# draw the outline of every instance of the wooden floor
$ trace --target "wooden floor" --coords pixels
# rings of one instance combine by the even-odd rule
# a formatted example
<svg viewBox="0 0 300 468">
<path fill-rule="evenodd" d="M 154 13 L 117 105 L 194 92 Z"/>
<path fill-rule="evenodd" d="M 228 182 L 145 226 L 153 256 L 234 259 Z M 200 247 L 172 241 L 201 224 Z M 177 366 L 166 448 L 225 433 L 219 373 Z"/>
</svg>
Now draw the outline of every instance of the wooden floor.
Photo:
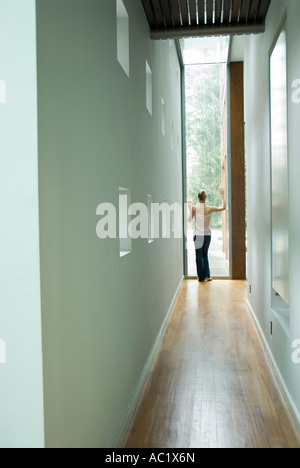
<svg viewBox="0 0 300 468">
<path fill-rule="evenodd" d="M 266 357 L 266 355 L 245 302 L 246 286 L 244 282 L 223 281 L 201 284 L 195 281 L 185 281 L 182 287 L 167 328 L 163 342 L 159 351 L 131 426 L 125 447 L 133 448 L 300 448 L 300 439 Z"/>
</svg>

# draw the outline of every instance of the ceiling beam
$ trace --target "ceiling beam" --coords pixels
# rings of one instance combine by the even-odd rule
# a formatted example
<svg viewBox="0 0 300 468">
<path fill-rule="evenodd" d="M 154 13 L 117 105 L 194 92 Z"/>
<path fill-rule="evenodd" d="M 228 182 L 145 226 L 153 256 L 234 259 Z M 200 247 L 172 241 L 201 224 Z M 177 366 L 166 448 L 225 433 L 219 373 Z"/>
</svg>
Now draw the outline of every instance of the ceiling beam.
<svg viewBox="0 0 300 468">
<path fill-rule="evenodd" d="M 232 11 L 231 22 L 233 23 L 237 23 L 239 17 L 241 6 L 241 0 L 233 0 L 232 7 Z"/>
<path fill-rule="evenodd" d="M 191 25 L 196 27 L 198 18 L 197 15 L 197 1 L 193 1 L 192 3 L 190 0 L 189 5 L 190 11 L 190 15 Z"/>
<path fill-rule="evenodd" d="M 189 24 L 189 18 L 188 11 L 187 0 L 179 0 L 179 5 L 181 12 L 182 19 L 183 25 Z"/>
<path fill-rule="evenodd" d="M 260 4 L 260 0 L 252 0 L 251 4 L 250 5 L 250 9 L 248 17 L 248 21 L 252 21 L 255 22 L 257 15 Z"/>
<path fill-rule="evenodd" d="M 162 12 L 166 21 L 166 24 L 169 25 L 173 25 L 173 21 L 171 12 L 170 7 L 168 0 L 160 0 Z"/>
<path fill-rule="evenodd" d="M 224 0 L 223 18 L 223 23 L 225 24 L 229 23 L 230 16 L 231 10 L 232 0 Z"/>
<path fill-rule="evenodd" d="M 152 8 L 152 4 L 147 0 L 142 0 L 142 1 L 149 24 L 151 28 L 156 27 L 156 21 L 154 13 Z"/>
<path fill-rule="evenodd" d="M 164 27 L 165 25 L 165 23 L 159 0 L 152 0 L 152 3 L 153 9 L 158 27 Z"/>
<path fill-rule="evenodd" d="M 215 22 L 216 24 L 220 24 L 221 20 L 222 3 L 222 0 L 216 0 L 215 9 Z"/>
<path fill-rule="evenodd" d="M 266 16 L 268 12 L 270 6 L 271 0 L 262 0 L 260 6 L 257 17 L 257 21 L 261 21 L 262 19 L 266 18 Z"/>
<path fill-rule="evenodd" d="M 207 0 L 207 24 L 211 24 L 210 25 L 213 23 L 213 0 Z"/>
<path fill-rule="evenodd" d="M 178 39 L 196 37 L 221 36 L 232 35 L 241 35 L 260 34 L 265 32 L 265 22 L 249 24 L 233 24 L 210 25 L 206 25 L 198 27 L 189 27 L 171 28 L 151 29 L 151 38 L 155 40 Z"/>
<path fill-rule="evenodd" d="M 204 0 L 199 0 L 198 3 L 198 9 L 199 25 L 200 25 L 204 24 L 205 20 L 205 7 Z"/>
<path fill-rule="evenodd" d="M 249 12 L 250 8 L 251 0 L 244 0 L 243 2 L 241 11 L 240 16 L 240 22 L 246 22 L 248 19 Z"/>
<path fill-rule="evenodd" d="M 181 26 L 181 21 L 179 7 L 178 0 L 170 0 L 170 6 L 174 21 L 174 25 L 177 26 Z"/>
</svg>

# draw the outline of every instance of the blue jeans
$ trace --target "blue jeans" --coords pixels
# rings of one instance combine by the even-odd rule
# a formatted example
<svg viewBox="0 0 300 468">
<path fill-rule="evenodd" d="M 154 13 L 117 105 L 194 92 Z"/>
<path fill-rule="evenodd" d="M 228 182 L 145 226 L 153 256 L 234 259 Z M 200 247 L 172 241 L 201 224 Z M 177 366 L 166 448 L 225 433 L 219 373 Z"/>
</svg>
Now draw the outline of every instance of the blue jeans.
<svg viewBox="0 0 300 468">
<path fill-rule="evenodd" d="M 208 252 L 211 242 L 211 238 L 210 234 L 205 236 L 195 236 L 194 238 L 196 254 L 196 261 L 198 278 L 200 282 L 203 282 L 206 278 L 210 278 L 210 269 L 209 265 Z"/>
</svg>

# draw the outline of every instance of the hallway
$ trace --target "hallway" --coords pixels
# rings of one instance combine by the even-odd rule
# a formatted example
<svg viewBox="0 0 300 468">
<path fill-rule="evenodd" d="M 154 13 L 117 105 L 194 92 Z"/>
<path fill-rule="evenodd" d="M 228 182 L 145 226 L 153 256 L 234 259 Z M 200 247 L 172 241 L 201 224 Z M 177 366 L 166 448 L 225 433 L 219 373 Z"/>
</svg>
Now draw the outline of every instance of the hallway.
<svg viewBox="0 0 300 468">
<path fill-rule="evenodd" d="M 217 281 L 199 286 L 197 281 L 184 281 L 149 378 L 131 426 L 126 444 L 126 448 L 295 448 L 300 448 L 300 439 L 275 379 L 245 301 L 246 293 L 246 283 L 239 281 Z"/>
<path fill-rule="evenodd" d="M 0 448 L 105 448 L 134 447 L 300 447 L 300 378 L 300 217 L 293 214 L 299 212 L 300 42 L 300 0 L 0 0 L 0 191 L 1 203 L 0 286 Z M 216 282 L 200 285 L 193 279 L 180 283 L 188 268 L 183 248 L 188 228 L 183 210 L 188 198 L 196 204 L 198 191 L 206 190 L 209 203 L 220 205 L 219 186 L 226 187 L 227 213 L 223 213 L 222 234 L 216 233 L 210 248 L 212 273 Z M 188 67 L 223 63 L 199 82 L 188 72 Z M 267 346 L 285 392 L 280 391 L 253 321 L 259 322 L 262 340 Z M 189 263 L 195 272 L 195 253 L 192 241 Z M 221 220 L 211 218 L 211 229 L 221 228 Z M 229 268 L 230 278 L 247 279 L 247 283 L 225 280 Z M 245 220 L 248 227 L 245 256 Z M 246 303 L 246 291 L 253 318 Z"/>
</svg>

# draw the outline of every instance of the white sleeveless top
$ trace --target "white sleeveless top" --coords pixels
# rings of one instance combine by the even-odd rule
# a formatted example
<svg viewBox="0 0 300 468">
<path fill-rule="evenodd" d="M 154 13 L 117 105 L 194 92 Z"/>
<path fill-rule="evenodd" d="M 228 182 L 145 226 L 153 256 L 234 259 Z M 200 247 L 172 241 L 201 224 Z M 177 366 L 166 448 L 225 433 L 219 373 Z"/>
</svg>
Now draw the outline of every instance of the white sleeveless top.
<svg viewBox="0 0 300 468">
<path fill-rule="evenodd" d="M 210 236 L 211 234 L 210 224 L 211 220 L 211 214 L 208 215 L 204 215 L 204 208 L 205 208 L 204 204 L 198 204 L 196 207 L 196 214 L 195 219 L 196 223 L 195 228 L 195 235 L 200 236 Z"/>
</svg>

